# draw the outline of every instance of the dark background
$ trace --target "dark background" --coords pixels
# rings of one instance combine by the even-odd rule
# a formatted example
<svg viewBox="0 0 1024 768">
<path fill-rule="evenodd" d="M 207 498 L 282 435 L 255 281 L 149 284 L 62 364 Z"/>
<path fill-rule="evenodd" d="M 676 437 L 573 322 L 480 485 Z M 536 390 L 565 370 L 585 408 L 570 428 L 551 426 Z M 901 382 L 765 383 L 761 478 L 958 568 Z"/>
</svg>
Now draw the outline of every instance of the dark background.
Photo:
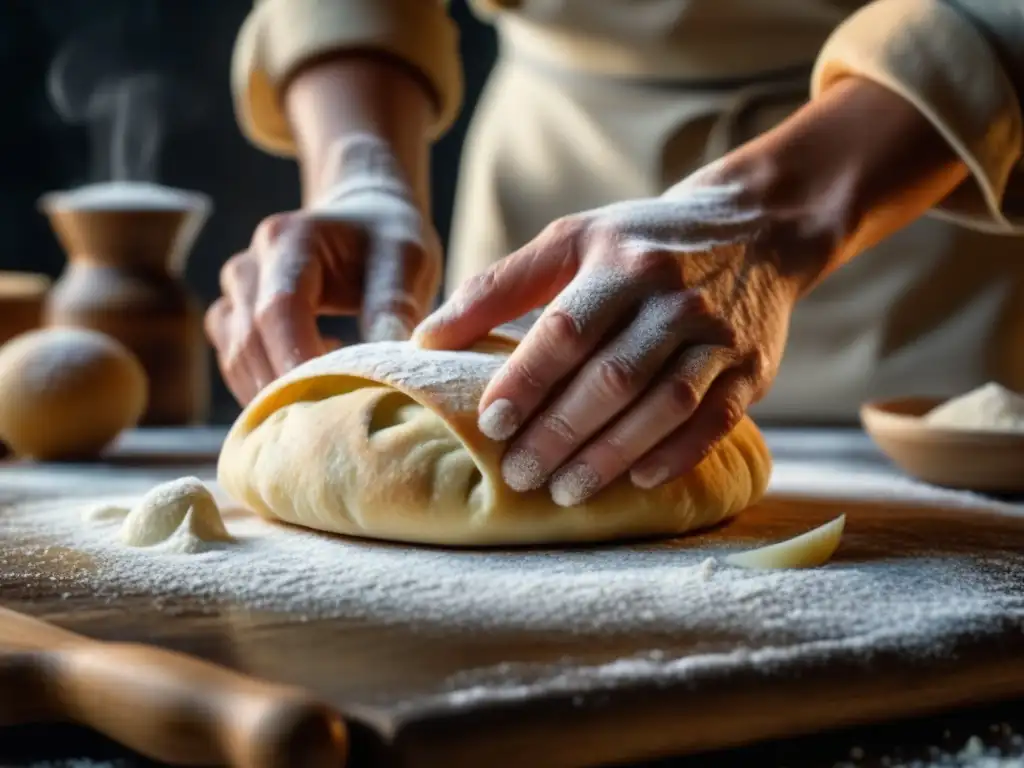
<svg viewBox="0 0 1024 768">
<path fill-rule="evenodd" d="M 213 198 L 214 212 L 193 249 L 185 279 L 207 306 L 218 294 L 218 270 L 227 257 L 246 246 L 258 221 L 272 212 L 293 209 L 299 202 L 298 173 L 293 161 L 268 156 L 247 143 L 236 126 L 229 87 L 230 61 L 236 34 L 252 5 L 251 0 L 6 0 L 0 4 L 0 65 L 6 73 L 5 118 L 0 121 L 0 224 L 4 237 L 0 270 L 27 270 L 58 276 L 66 261 L 46 221 L 36 210 L 36 200 L 42 193 L 100 179 L 90 178 L 90 143 L 86 127 L 66 124 L 49 101 L 46 84 L 49 65 L 63 46 L 99 21 L 120 17 L 128 34 L 135 24 L 158 29 L 160 49 L 170 68 L 190 73 L 203 109 L 200 120 L 186 132 L 169 135 L 161 148 L 158 180 L 165 184 L 203 191 Z M 435 146 L 433 187 L 435 220 L 443 239 L 447 240 L 458 160 L 466 125 L 495 54 L 494 32 L 470 15 L 463 0 L 451 3 L 451 12 L 460 26 L 467 99 L 457 125 Z M 214 378 L 213 422 L 230 421 L 239 410 L 211 364 Z M 352 339 L 351 324 L 341 321 L 330 332 Z"/>
</svg>

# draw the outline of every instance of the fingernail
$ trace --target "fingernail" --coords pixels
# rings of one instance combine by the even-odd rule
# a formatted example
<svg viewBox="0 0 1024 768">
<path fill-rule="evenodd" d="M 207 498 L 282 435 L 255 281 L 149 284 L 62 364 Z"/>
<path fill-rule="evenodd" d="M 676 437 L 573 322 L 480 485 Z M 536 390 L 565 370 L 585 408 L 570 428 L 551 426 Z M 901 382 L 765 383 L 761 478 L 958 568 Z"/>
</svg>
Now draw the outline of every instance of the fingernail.
<svg viewBox="0 0 1024 768">
<path fill-rule="evenodd" d="M 631 471 L 630 476 L 633 485 L 644 490 L 652 489 L 664 483 L 670 477 L 670 470 L 664 466 L 644 469 L 635 469 Z"/>
<path fill-rule="evenodd" d="M 516 449 L 506 454 L 501 465 L 503 478 L 508 486 L 513 490 L 519 492 L 525 492 L 535 490 L 543 486 L 545 478 L 538 456 L 532 451 L 521 449 Z"/>
<path fill-rule="evenodd" d="M 596 471 L 587 464 L 578 464 L 557 472 L 550 486 L 551 499 L 560 507 L 570 507 L 580 504 L 592 495 L 597 489 L 600 483 L 600 479 Z"/>
<path fill-rule="evenodd" d="M 503 441 L 512 437 L 520 427 L 521 421 L 518 409 L 511 401 L 505 398 L 500 398 L 489 405 L 480 415 L 478 419 L 478 427 L 485 436 L 494 441 Z"/>
</svg>

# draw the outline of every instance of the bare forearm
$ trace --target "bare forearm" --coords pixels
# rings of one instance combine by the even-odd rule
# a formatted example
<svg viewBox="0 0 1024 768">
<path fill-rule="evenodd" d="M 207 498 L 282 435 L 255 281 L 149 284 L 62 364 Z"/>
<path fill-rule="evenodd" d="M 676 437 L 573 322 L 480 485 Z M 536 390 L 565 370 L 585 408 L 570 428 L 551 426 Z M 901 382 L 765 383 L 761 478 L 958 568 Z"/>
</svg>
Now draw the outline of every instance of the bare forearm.
<svg viewBox="0 0 1024 768">
<path fill-rule="evenodd" d="M 341 151 L 349 138 L 358 135 L 373 135 L 393 149 L 395 160 L 422 211 L 429 212 L 430 143 L 428 137 L 434 106 L 429 90 L 408 68 L 387 58 L 369 54 L 350 54 L 311 64 L 295 75 L 285 90 L 285 105 L 298 151 L 305 204 L 314 199 L 343 175 L 343 163 L 353 161 Z"/>
<path fill-rule="evenodd" d="M 967 177 L 967 169 L 930 123 L 901 97 L 867 80 L 852 78 L 838 84 L 776 128 L 731 153 L 712 171 L 723 181 L 738 182 L 778 225 L 779 243 L 792 271 L 805 271 L 808 288 L 860 252 L 891 235 L 931 209 Z M 799 263 L 803 253 L 829 253 L 826 262 L 814 255 L 815 263 Z M 830 241 L 830 248 L 801 248 L 807 241 Z"/>
</svg>

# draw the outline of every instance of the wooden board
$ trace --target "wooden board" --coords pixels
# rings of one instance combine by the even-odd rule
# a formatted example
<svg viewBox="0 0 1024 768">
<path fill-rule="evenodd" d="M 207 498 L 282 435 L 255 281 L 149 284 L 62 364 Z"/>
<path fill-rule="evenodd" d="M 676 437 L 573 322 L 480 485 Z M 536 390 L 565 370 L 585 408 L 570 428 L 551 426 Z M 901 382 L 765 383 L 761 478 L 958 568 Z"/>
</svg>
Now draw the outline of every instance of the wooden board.
<svg viewBox="0 0 1024 768">
<path fill-rule="evenodd" d="M 521 766 L 521 748 L 530 744 L 530 764 L 537 766 L 593 765 L 711 749 L 1024 694 L 1024 642 L 1018 622 L 957 637 L 945 653 L 929 658 L 886 649 L 870 658 L 782 665 L 769 670 L 719 670 L 681 681 L 646 679 L 612 685 L 563 686 L 528 697 L 447 699 L 436 694 L 470 672 L 474 685 L 500 687 L 517 669 L 560 670 L 608 664 L 656 651 L 663 657 L 682 658 L 706 652 L 707 637 L 667 637 L 653 633 L 588 633 L 491 629 L 487 633 L 339 618 L 310 622 L 284 613 L 254 612 L 182 597 L 131 596 L 112 604 L 37 577 L 40 556 L 7 539 L 0 557 L 0 603 L 101 639 L 138 640 L 189 652 L 268 679 L 305 685 L 339 706 L 357 727 L 357 763 L 411 766 Z M 840 564 L 894 558 L 924 552 L 950 558 L 1024 551 L 1024 518 L 975 509 L 775 496 L 724 529 L 669 546 L 763 541 L 785 537 L 844 513 L 848 516 L 847 536 L 836 560 Z M 91 487 L 154 482 L 188 473 L 210 473 L 216 433 L 168 433 L 136 435 L 110 462 L 88 470 Z M 857 468 L 882 466 L 871 448 L 857 435 L 779 433 L 769 437 L 777 457 L 821 461 L 827 443 L 829 461 Z M 0 536 L 3 532 L 3 504 L 81 493 L 81 468 L 32 468 L 10 464 L 0 470 Z"/>
</svg>

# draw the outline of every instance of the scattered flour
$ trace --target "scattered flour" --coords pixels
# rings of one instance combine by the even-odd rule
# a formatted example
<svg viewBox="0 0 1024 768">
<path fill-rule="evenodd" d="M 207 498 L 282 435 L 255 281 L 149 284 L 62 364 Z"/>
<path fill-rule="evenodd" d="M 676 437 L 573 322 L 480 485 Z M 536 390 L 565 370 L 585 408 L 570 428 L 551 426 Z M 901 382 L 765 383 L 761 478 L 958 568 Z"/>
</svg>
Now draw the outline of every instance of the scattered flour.
<svg viewBox="0 0 1024 768">
<path fill-rule="evenodd" d="M 990 726 L 989 731 L 996 736 L 987 743 L 980 735 L 973 735 L 956 745 L 947 732 L 943 737 L 945 743 L 941 746 L 930 746 L 926 750 L 927 756 L 906 757 L 899 754 L 869 754 L 861 746 L 850 749 L 849 760 L 835 763 L 832 768 L 856 768 L 881 765 L 889 768 L 1024 768 L 1024 738 L 1005 723 Z"/>
<path fill-rule="evenodd" d="M 859 665 L 891 653 L 920 658 L 950 653 L 966 638 L 1024 630 L 1024 553 L 995 544 L 970 554 L 961 547 L 923 549 L 910 531 L 903 540 L 897 518 L 888 545 L 906 556 L 834 562 L 820 569 L 801 571 L 749 571 L 722 563 L 728 550 L 655 544 L 551 551 L 451 551 L 348 540 L 269 523 L 221 505 L 234 544 L 191 554 L 126 548 L 116 540 L 117 518 L 95 513 L 96 509 L 133 508 L 144 493 L 134 482 L 119 496 L 24 502 L 0 510 L 0 532 L 21 544 L 15 561 L 0 551 L 0 572 L 18 580 L 47 581 L 68 595 L 85 591 L 112 602 L 126 594 L 151 596 L 157 601 L 181 595 L 249 609 L 288 613 L 297 620 L 339 616 L 381 624 L 413 624 L 425 631 L 433 624 L 446 630 L 556 632 L 585 637 L 652 636 L 652 647 L 680 648 L 590 664 L 504 664 L 464 671 L 410 706 L 462 706 L 560 692 L 597 690 L 647 679 L 697 682 L 742 670 L 772 673 L 826 659 Z M 779 461 L 773 486 L 824 498 L 871 497 L 990 509 L 1010 515 L 1024 515 L 1023 508 L 900 480 L 873 470 L 831 470 L 819 464 Z M 90 525 L 81 518 L 93 510 Z"/>
<path fill-rule="evenodd" d="M 47 203 L 62 208 L 96 210 L 111 209 L 190 210 L 208 208 L 210 203 L 206 195 L 200 193 L 152 183 L 115 181 L 85 185 L 69 190 L 52 193 L 47 196 Z"/>
<path fill-rule="evenodd" d="M 966 394 L 948 401 L 927 413 L 923 419 L 931 426 L 968 430 L 1014 432 L 1024 433 L 1024 397 L 994 382 L 985 385 Z"/>
</svg>

